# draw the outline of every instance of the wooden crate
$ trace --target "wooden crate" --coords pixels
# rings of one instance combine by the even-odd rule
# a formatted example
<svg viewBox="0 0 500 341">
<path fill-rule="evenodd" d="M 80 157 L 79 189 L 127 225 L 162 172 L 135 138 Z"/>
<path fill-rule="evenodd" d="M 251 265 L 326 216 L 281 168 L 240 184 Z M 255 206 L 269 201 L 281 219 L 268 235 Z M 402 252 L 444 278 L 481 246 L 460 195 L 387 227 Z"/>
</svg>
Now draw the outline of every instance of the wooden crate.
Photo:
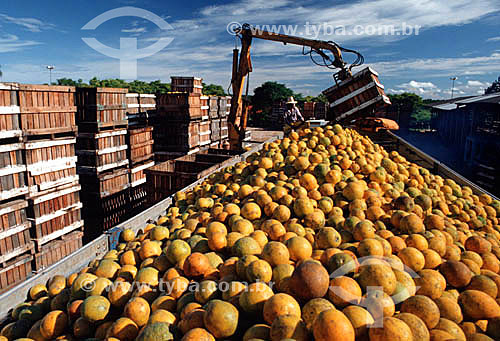
<svg viewBox="0 0 500 341">
<path fill-rule="evenodd" d="M 82 193 L 82 200 L 84 204 L 83 217 L 88 227 L 89 226 L 93 226 L 92 230 L 86 229 L 86 238 L 88 238 L 87 234 L 92 238 L 90 239 L 97 237 L 105 231 L 114 226 L 122 222 L 133 214 L 130 209 L 130 192 L 128 188 L 105 197 L 97 198 L 89 193 Z"/>
<path fill-rule="evenodd" d="M 21 123 L 22 129 L 25 135 L 32 135 L 49 134 L 65 132 L 76 132 L 76 127 L 75 114 L 77 110 L 74 102 L 75 87 L 63 86 L 34 85 L 20 84 L 18 93 Z"/>
<path fill-rule="evenodd" d="M 0 145 L 0 201 L 6 200 L 12 198 L 28 193 L 28 187 L 25 180 L 26 166 L 24 163 L 22 155 L 22 150 L 24 147 L 24 143 L 8 143 L 10 144 Z"/>
<path fill-rule="evenodd" d="M 131 187 L 136 187 L 146 182 L 146 176 L 144 172 L 147 169 L 155 165 L 155 162 L 152 160 L 148 161 L 145 161 L 141 163 L 136 165 L 130 169 L 130 183 Z"/>
<path fill-rule="evenodd" d="M 171 76 L 171 87 L 172 91 L 184 92 L 201 94 L 203 89 L 202 82 L 202 78 L 192 77 L 185 77 Z"/>
<path fill-rule="evenodd" d="M 209 97 L 207 96 L 202 95 L 200 98 L 201 106 L 200 108 L 202 116 L 201 119 L 204 120 L 209 120 L 210 116 L 209 115 Z"/>
<path fill-rule="evenodd" d="M 84 225 L 81 214 L 81 210 L 83 205 L 80 201 L 76 204 L 72 205 L 67 208 L 59 210 L 51 214 L 49 214 L 36 218 L 29 218 L 32 226 L 31 231 L 31 235 L 35 243 L 36 251 L 41 251 L 41 246 L 64 235 L 76 230 L 82 230 Z"/>
<path fill-rule="evenodd" d="M 156 95 L 152 94 L 145 94 L 129 93 L 126 95 L 127 103 L 127 113 L 128 123 L 129 127 L 141 127 L 146 126 L 150 123 L 149 116 L 154 114 L 156 110 Z"/>
<path fill-rule="evenodd" d="M 211 135 L 211 141 L 217 143 L 220 141 L 221 137 L 221 132 L 220 119 L 212 119 L 211 124 L 211 129 L 210 127 Z"/>
<path fill-rule="evenodd" d="M 99 174 L 91 173 L 80 173 L 80 182 L 86 193 L 92 193 L 93 196 L 103 198 L 124 190 L 130 187 L 129 174 L 129 169 L 123 168 L 105 172 Z"/>
<path fill-rule="evenodd" d="M 315 104 L 314 115 L 316 119 L 326 119 L 327 107 L 326 103 L 318 102 Z"/>
<path fill-rule="evenodd" d="M 0 139 L 8 138 L 21 137 L 22 132 L 19 119 L 20 111 L 17 94 L 17 91 L 20 85 L 13 83 L 0 83 Z"/>
<path fill-rule="evenodd" d="M 4 291 L 25 280 L 32 272 L 32 267 L 31 262 L 34 257 L 30 254 L 25 254 L 11 260 L 0 269 L 0 291 Z"/>
<path fill-rule="evenodd" d="M 219 112 L 218 114 L 219 108 L 219 100 L 217 96 L 210 96 L 209 99 L 208 103 L 209 109 L 209 116 L 211 119 L 215 119 L 219 118 Z"/>
<path fill-rule="evenodd" d="M 199 132 L 200 134 L 199 126 L 199 122 L 193 121 L 189 122 L 171 122 L 167 124 L 155 126 L 153 131 L 155 152 L 160 151 L 185 151 L 183 152 L 191 151 L 199 147 L 200 139 Z"/>
<path fill-rule="evenodd" d="M 227 115 L 228 108 L 227 97 L 225 96 L 221 96 L 223 97 L 219 97 L 218 108 L 219 108 L 218 113 L 218 117 L 226 117 Z"/>
<path fill-rule="evenodd" d="M 128 156 L 131 164 L 136 164 L 143 161 L 152 159 L 154 155 L 153 152 L 153 129 L 152 125 L 147 127 L 134 129 L 128 129 L 127 140 L 129 154 Z"/>
<path fill-rule="evenodd" d="M 215 171 L 221 164 L 221 157 L 226 161 L 231 157 L 219 155 L 215 156 L 208 154 L 201 155 L 196 153 L 191 155 L 187 155 L 179 158 L 161 163 L 145 170 L 147 180 L 146 185 L 148 196 L 148 204 L 153 204 L 161 200 L 201 178 Z"/>
<path fill-rule="evenodd" d="M 127 118 L 126 114 L 127 108 L 127 104 L 126 95 L 129 90 L 120 88 L 76 88 L 76 102 L 78 110 L 77 116 L 77 120 L 79 131 L 92 132 L 97 132 L 103 129 L 109 129 L 127 126 Z"/>
<path fill-rule="evenodd" d="M 199 94 L 188 93 L 176 92 L 168 92 L 170 93 L 159 94 L 156 99 L 156 103 L 158 108 L 166 106 L 186 106 L 201 107 L 201 95 Z"/>
<path fill-rule="evenodd" d="M 116 129 L 103 131 L 99 133 L 79 133 L 77 139 L 77 149 L 76 153 L 78 156 L 78 169 L 85 168 L 95 169 L 97 173 L 116 168 L 125 166 L 129 164 L 128 156 L 127 133 L 127 129 Z"/>
<path fill-rule="evenodd" d="M 130 206 L 131 216 L 133 216 L 137 213 L 142 212 L 147 206 L 147 196 L 146 183 L 144 182 L 143 184 L 136 186 L 130 188 Z"/>
<path fill-rule="evenodd" d="M 28 205 L 26 200 L 19 199 L 0 205 L 0 264 L 3 264 L 7 261 L 19 255 L 27 252 L 33 249 L 33 244 L 31 240 L 29 231 L 30 225 L 27 218 L 26 209 Z"/>
<path fill-rule="evenodd" d="M 160 152 L 155 152 L 155 161 L 156 163 L 160 163 L 178 158 L 187 155 L 187 153 L 185 152 L 176 152 L 162 151 L 158 151 Z M 198 147 L 195 152 L 195 153 L 200 151 Z"/>
<path fill-rule="evenodd" d="M 209 145 L 211 142 L 211 122 L 209 121 L 203 121 L 199 123 L 199 142 L 200 148 Z"/>
<path fill-rule="evenodd" d="M 127 114 L 136 114 L 140 112 L 139 105 L 139 94 L 137 93 L 128 93 L 124 96 L 126 97 L 127 110 Z"/>
<path fill-rule="evenodd" d="M 330 103 L 330 109 L 333 113 L 334 119 L 338 121 L 351 120 L 367 114 L 371 114 L 375 110 L 391 104 L 390 100 L 385 94 L 383 85 L 379 82 L 377 73 L 369 67 L 367 67 L 349 78 L 323 91 L 323 93 L 328 99 Z"/>
<path fill-rule="evenodd" d="M 80 195 L 81 187 L 76 181 L 75 183 L 69 184 L 53 189 L 38 193 L 29 197 L 29 202 L 28 217 L 36 223 L 39 223 L 43 221 L 48 221 L 52 218 L 64 215 L 67 211 L 77 207 L 81 207 L 80 200 Z"/>
<path fill-rule="evenodd" d="M 228 137 L 228 123 L 227 119 L 221 119 L 220 122 L 220 129 L 221 139 L 229 138 Z"/>
<path fill-rule="evenodd" d="M 76 164 L 77 158 L 75 152 L 76 137 L 61 137 L 61 138 L 37 140 L 25 142 L 24 146 L 26 162 L 28 183 L 30 193 L 34 193 L 52 188 L 78 180 L 76 173 Z"/>
<path fill-rule="evenodd" d="M 55 263 L 67 256 L 80 249 L 83 245 L 83 232 L 79 231 L 75 231 L 61 237 L 61 240 L 54 240 L 45 245 L 43 245 L 40 252 L 36 253 L 34 257 L 35 271 L 39 271 L 50 266 Z"/>
</svg>

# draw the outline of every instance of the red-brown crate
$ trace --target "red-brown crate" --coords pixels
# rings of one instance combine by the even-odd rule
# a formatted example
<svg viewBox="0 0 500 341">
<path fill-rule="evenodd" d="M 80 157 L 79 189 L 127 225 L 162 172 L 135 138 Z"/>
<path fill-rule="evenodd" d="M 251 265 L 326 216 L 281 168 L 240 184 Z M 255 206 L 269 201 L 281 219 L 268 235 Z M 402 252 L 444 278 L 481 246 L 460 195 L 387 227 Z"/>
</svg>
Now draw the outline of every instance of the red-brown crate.
<svg viewBox="0 0 500 341">
<path fill-rule="evenodd" d="M 201 94 L 203 89 L 202 82 L 202 78 L 192 77 L 185 77 L 171 76 L 171 87 L 172 91 L 186 92 L 191 93 L 196 93 Z"/>
<path fill-rule="evenodd" d="M 33 249 L 33 243 L 31 242 L 29 230 L 30 225 L 27 219 L 26 208 L 28 204 L 27 201 L 19 199 L 0 205 L 0 263 L 2 263 L 28 251 Z"/>
<path fill-rule="evenodd" d="M 26 166 L 22 156 L 22 150 L 24 147 L 24 143 L 9 143 L 11 144 L 0 145 L 0 201 L 1 201 L 15 197 L 28 193 L 28 187 L 25 181 Z"/>
<path fill-rule="evenodd" d="M 227 119 L 221 119 L 220 122 L 220 129 L 221 139 L 227 138 L 228 136 L 228 123 Z"/>
<path fill-rule="evenodd" d="M 76 125 L 75 114 L 77 110 L 74 100 L 75 88 L 66 86 L 31 85 L 25 84 L 20 84 L 18 93 L 22 131 L 27 135 L 33 135 L 48 134 L 64 132 L 76 131 Z"/>
<path fill-rule="evenodd" d="M 129 154 L 130 163 L 135 164 L 153 158 L 153 127 L 148 127 L 133 129 L 129 129 L 127 137 L 128 137 Z"/>
<path fill-rule="evenodd" d="M 203 121 L 199 123 L 200 127 L 199 128 L 199 137 L 200 141 L 199 142 L 200 147 L 202 147 L 210 144 L 211 142 L 211 122 L 209 121 Z"/>
<path fill-rule="evenodd" d="M 372 112 L 373 110 L 390 104 L 390 100 L 385 94 L 383 85 L 379 82 L 377 73 L 372 69 L 368 67 L 349 78 L 323 91 L 323 93 L 328 99 L 330 103 L 330 108 L 336 120 L 354 119 L 366 112 Z"/>
<path fill-rule="evenodd" d="M 87 131 L 96 132 L 102 129 L 127 125 L 127 119 L 126 114 L 127 106 L 126 95 L 129 90 L 120 88 L 76 88 L 76 103 L 78 108 L 77 119 L 79 127 L 79 131 Z"/>
<path fill-rule="evenodd" d="M 147 169 L 155 165 L 155 162 L 152 160 L 148 161 L 145 161 L 136 165 L 130 169 L 130 181 L 131 187 L 136 187 L 146 182 L 146 176 L 144 172 Z"/>
<path fill-rule="evenodd" d="M 197 94 L 177 92 L 169 92 L 171 93 L 160 94 L 157 96 L 156 101 L 157 107 L 160 108 L 166 106 L 186 106 L 201 107 L 201 95 Z"/>
<path fill-rule="evenodd" d="M 54 212 L 54 213 L 35 218 L 30 219 L 32 224 L 31 234 L 34 240 L 37 251 L 40 251 L 41 246 L 64 235 L 73 231 L 83 229 L 83 221 L 81 217 L 81 209 L 84 205 L 80 202 L 65 209 Z"/>
<path fill-rule="evenodd" d="M 211 141 L 217 143 L 221 138 L 221 132 L 220 119 L 212 119 L 211 124 L 211 129 L 210 127 L 211 135 Z"/>
<path fill-rule="evenodd" d="M 17 92 L 19 85 L 15 83 L 0 83 L 0 139 L 7 138 L 18 137 L 22 136 L 22 132 L 19 120 L 20 109 L 18 104 Z"/>
<path fill-rule="evenodd" d="M 0 270 L 0 292 L 6 291 L 6 290 L 23 281 L 32 274 L 31 262 L 34 257 L 30 254 L 25 254 L 17 257 L 7 262 Z"/>
<path fill-rule="evenodd" d="M 155 152 L 158 151 L 189 151 L 199 147 L 200 137 L 199 122 L 195 121 L 188 122 L 170 122 L 167 124 L 155 126 L 153 131 Z"/>
<path fill-rule="evenodd" d="M 139 94 L 137 93 L 128 93 L 126 94 L 127 114 L 136 114 L 140 112 L 139 105 Z"/>
<path fill-rule="evenodd" d="M 26 142 L 24 145 L 26 161 L 28 184 L 31 193 L 34 193 L 56 187 L 64 184 L 71 183 L 79 179 L 76 175 L 76 164 L 77 158 L 75 152 L 75 148 L 76 138 L 72 137 L 49 139 Z"/>
<path fill-rule="evenodd" d="M 124 166 L 128 164 L 127 152 L 128 148 L 127 141 L 127 129 L 117 129 L 113 130 L 109 130 L 98 133 L 78 133 L 77 144 L 78 168 L 95 168 L 95 172 L 102 172 L 111 169 Z"/>
<path fill-rule="evenodd" d="M 82 241 L 83 236 L 83 232 L 79 231 L 75 231 L 61 237 L 61 239 L 52 241 L 47 244 L 42 246 L 41 251 L 36 253 L 34 257 L 35 262 L 35 270 L 38 271 L 42 270 L 47 267 L 48 267 L 81 248 L 83 244 Z"/>
<path fill-rule="evenodd" d="M 80 173 L 80 183 L 85 190 L 85 193 L 91 193 L 93 196 L 103 198 L 124 190 L 130 187 L 129 169 L 123 168 L 104 172 L 99 174 L 91 173 L 85 173 L 87 174 Z"/>
</svg>

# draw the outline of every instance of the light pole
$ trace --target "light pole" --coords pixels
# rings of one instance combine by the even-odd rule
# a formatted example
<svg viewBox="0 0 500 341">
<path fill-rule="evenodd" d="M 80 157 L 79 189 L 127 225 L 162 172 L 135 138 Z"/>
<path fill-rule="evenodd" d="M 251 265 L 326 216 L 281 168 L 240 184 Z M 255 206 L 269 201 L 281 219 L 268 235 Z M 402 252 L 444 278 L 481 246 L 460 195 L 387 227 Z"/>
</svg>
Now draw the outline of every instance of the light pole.
<svg viewBox="0 0 500 341">
<path fill-rule="evenodd" d="M 453 99 L 454 89 L 454 82 L 459 78 L 455 76 L 456 77 L 451 77 L 450 80 L 452 80 L 451 96 L 451 99 Z"/>
<path fill-rule="evenodd" d="M 52 65 L 49 65 L 45 67 L 49 70 L 49 85 L 53 84 L 52 83 L 52 70 L 56 69 L 54 68 L 56 67 Z"/>
</svg>

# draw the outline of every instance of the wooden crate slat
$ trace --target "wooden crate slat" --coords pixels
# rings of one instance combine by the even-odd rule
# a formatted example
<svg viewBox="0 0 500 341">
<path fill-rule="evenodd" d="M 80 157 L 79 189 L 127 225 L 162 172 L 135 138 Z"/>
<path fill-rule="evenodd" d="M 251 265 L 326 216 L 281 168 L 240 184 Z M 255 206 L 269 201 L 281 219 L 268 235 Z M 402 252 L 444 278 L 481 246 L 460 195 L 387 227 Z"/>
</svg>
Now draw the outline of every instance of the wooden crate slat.
<svg viewBox="0 0 500 341">
<path fill-rule="evenodd" d="M 31 262 L 34 257 L 30 254 L 26 254 L 17 257 L 8 262 L 5 266 L 0 269 L 0 291 L 4 291 L 18 283 L 24 280 L 32 273 Z"/>
</svg>

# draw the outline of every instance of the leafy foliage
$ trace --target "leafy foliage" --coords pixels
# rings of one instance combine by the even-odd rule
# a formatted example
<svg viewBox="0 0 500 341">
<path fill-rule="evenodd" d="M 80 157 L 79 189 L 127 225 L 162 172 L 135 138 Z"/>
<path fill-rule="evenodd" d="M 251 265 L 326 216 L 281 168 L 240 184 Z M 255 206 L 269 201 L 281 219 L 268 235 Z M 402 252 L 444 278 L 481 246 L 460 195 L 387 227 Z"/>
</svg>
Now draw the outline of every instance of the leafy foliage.
<svg viewBox="0 0 500 341">
<path fill-rule="evenodd" d="M 226 96 L 226 94 L 223 87 L 219 85 L 213 84 L 208 84 L 202 83 L 203 87 L 203 94 L 211 96 Z"/>
<path fill-rule="evenodd" d="M 96 77 L 90 79 L 88 84 L 83 82 L 81 78 L 76 81 L 72 80 L 74 79 L 62 78 L 57 80 L 57 85 L 73 86 L 82 87 L 103 87 L 126 88 L 131 92 L 144 93 L 165 93 L 171 90 L 169 83 L 163 83 L 159 80 L 152 81 L 148 83 L 143 81 L 136 80 L 131 82 L 127 82 L 123 80 L 119 79 L 108 79 L 100 80 Z"/>
<path fill-rule="evenodd" d="M 485 94 L 489 94 L 498 93 L 500 92 L 500 75 L 497 80 L 493 82 L 491 86 L 490 86 L 485 90 Z"/>
</svg>

